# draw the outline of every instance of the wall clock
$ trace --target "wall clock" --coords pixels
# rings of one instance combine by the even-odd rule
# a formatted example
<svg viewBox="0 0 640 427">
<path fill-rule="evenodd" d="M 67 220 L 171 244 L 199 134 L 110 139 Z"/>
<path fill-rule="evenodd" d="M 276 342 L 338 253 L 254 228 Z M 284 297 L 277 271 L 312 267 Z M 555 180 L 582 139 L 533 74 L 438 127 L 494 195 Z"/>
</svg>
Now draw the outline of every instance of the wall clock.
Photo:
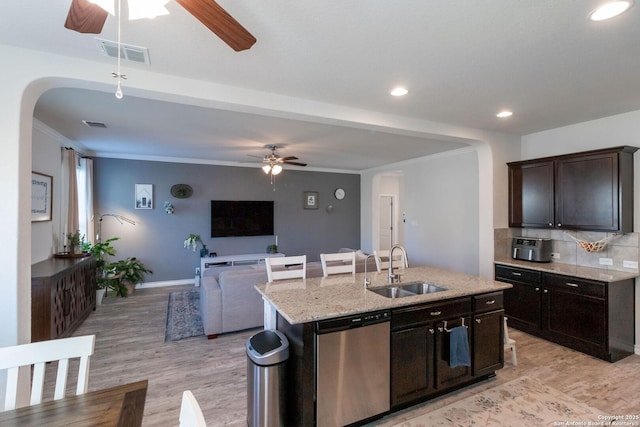
<svg viewBox="0 0 640 427">
<path fill-rule="evenodd" d="M 345 190 L 341 188 L 337 188 L 334 193 L 335 198 L 339 200 L 340 200 L 344 199 L 345 195 L 346 195 Z"/>
</svg>

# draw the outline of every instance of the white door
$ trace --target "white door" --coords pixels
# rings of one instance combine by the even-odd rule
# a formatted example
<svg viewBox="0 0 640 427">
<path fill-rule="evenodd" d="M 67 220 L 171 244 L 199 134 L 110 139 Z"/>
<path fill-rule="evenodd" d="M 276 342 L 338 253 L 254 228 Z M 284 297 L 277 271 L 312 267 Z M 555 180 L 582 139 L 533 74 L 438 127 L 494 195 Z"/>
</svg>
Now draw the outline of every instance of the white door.
<svg viewBox="0 0 640 427">
<path fill-rule="evenodd" d="M 379 206 L 379 243 L 378 250 L 390 249 L 394 241 L 394 224 L 393 216 L 394 201 L 392 195 L 381 195 L 379 201 L 380 201 Z"/>
</svg>

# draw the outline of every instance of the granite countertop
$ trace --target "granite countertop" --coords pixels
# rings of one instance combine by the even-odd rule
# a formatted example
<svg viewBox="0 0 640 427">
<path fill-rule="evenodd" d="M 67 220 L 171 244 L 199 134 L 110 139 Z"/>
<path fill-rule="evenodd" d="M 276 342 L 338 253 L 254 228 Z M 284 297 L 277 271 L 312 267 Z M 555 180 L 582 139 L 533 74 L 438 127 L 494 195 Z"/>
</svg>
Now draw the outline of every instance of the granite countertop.
<svg viewBox="0 0 640 427">
<path fill-rule="evenodd" d="M 446 288 L 446 291 L 395 299 L 387 298 L 365 289 L 363 285 L 364 274 L 348 275 L 335 275 L 327 277 L 285 280 L 256 285 L 256 289 L 290 324 L 298 324 L 348 315 L 449 299 L 511 288 L 510 284 L 432 267 L 416 267 L 402 270 L 402 284 L 422 280 Z M 368 272 L 367 277 L 371 282 L 370 287 L 381 287 L 387 285 L 387 271 L 379 272 Z"/>
<path fill-rule="evenodd" d="M 572 276 L 585 279 L 600 281 L 611 283 L 630 279 L 640 277 L 640 275 L 636 270 L 630 269 L 627 271 L 620 271 L 578 266 L 570 264 L 556 263 L 552 262 L 548 263 L 540 263 L 520 260 L 516 260 L 509 258 L 499 258 L 494 261 L 495 264 L 524 268 L 533 270 Z"/>
</svg>

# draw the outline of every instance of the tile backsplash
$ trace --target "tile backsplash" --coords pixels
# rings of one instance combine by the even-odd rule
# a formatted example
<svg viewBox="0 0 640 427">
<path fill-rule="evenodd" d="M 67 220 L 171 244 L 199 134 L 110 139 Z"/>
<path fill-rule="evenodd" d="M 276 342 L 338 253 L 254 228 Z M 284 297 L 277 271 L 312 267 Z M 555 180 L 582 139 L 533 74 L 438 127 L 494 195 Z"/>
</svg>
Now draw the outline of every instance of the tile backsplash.
<svg viewBox="0 0 640 427">
<path fill-rule="evenodd" d="M 594 232 L 550 230 L 536 229 L 503 228 L 494 230 L 494 250 L 496 259 L 511 258 L 511 237 L 524 237 L 547 238 L 552 239 L 552 251 L 558 257 L 552 258 L 552 262 L 611 270 L 637 272 L 640 253 L 639 248 L 639 236 L 637 232 L 621 234 Z M 607 244 L 600 252 L 586 252 L 571 236 L 583 241 L 594 242 L 610 237 Z M 604 265 L 600 263 L 600 258 L 607 258 L 612 260 L 612 265 Z"/>
</svg>

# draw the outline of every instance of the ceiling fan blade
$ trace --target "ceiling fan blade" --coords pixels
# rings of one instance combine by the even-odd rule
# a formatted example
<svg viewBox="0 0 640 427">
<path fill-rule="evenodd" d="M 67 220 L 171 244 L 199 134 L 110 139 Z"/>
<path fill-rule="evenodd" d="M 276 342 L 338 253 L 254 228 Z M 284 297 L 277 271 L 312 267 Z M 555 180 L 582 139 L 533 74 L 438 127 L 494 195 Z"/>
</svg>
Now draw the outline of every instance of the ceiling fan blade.
<svg viewBox="0 0 640 427">
<path fill-rule="evenodd" d="M 232 48 L 236 51 L 240 51 L 248 49 L 256 42 L 256 38 L 252 35 L 217 3 L 213 0 L 175 0 L 197 19 L 207 27 Z"/>
<path fill-rule="evenodd" d="M 284 157 L 280 158 L 280 160 L 285 161 L 285 162 L 291 160 L 298 160 L 298 158 L 294 156 L 286 156 L 288 157 Z"/>
<path fill-rule="evenodd" d="M 307 166 L 307 164 L 305 163 L 295 162 L 287 161 L 283 161 L 283 163 L 291 165 L 302 166 Z"/>
<path fill-rule="evenodd" d="M 70 7 L 64 27 L 82 33 L 100 34 L 102 30 L 108 14 L 106 11 L 99 6 L 86 0 L 73 0 Z"/>
</svg>

